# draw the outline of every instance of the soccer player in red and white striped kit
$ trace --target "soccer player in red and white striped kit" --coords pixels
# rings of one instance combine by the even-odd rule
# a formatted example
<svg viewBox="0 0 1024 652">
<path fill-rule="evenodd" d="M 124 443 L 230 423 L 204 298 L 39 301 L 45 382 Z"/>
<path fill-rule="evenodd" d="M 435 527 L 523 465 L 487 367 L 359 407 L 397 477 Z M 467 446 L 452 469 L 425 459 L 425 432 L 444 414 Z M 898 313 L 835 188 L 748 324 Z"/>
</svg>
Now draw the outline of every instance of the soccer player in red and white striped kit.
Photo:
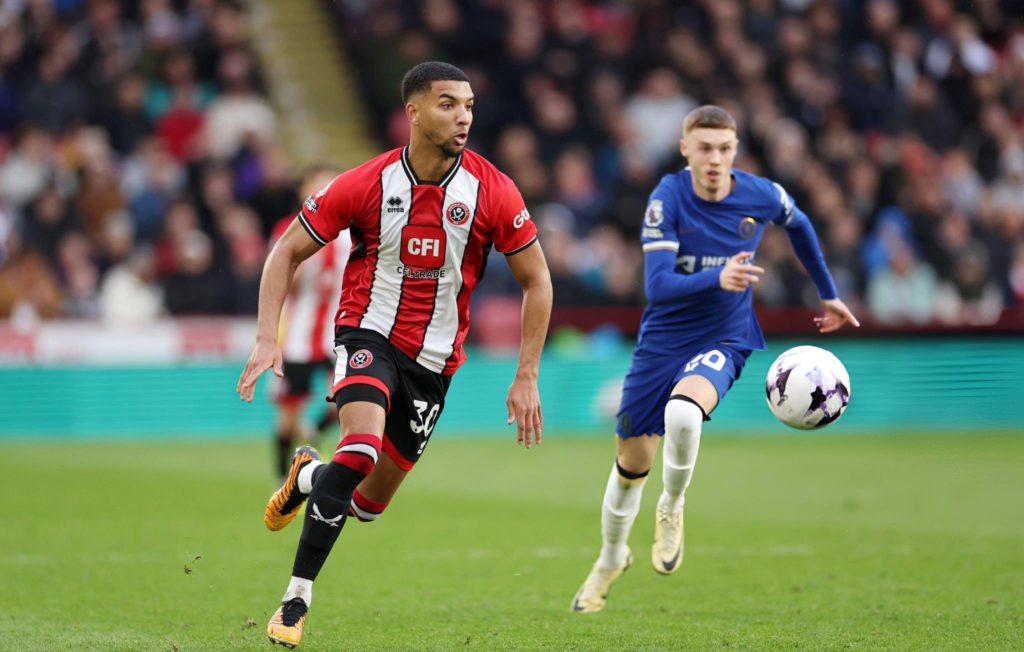
<svg viewBox="0 0 1024 652">
<path fill-rule="evenodd" d="M 473 115 L 474 96 L 467 76 L 459 68 L 440 62 L 426 62 L 409 69 L 402 81 L 402 99 L 411 130 L 409 145 L 381 155 L 341 175 L 306 200 L 299 215 L 270 252 L 261 281 L 257 342 L 236 387 L 243 400 L 251 401 L 258 376 L 271 367 L 280 376 L 282 355 L 276 336 L 281 307 L 297 265 L 349 228 L 353 247 L 345 271 L 340 306 L 335 320 L 337 361 L 333 391 L 341 426 L 341 441 L 330 463 L 322 463 L 312 447 L 297 450 L 287 480 L 266 505 L 265 524 L 274 531 L 289 524 L 309 497 L 289 585 L 266 630 L 270 640 L 293 647 L 300 643 L 315 580 L 349 515 L 371 521 L 382 512 L 424 450 L 440 412 L 452 376 L 465 359 L 463 345 L 468 329 L 471 294 L 482 276 L 492 246 L 502 253 L 523 290 L 522 333 L 518 366 L 507 395 L 508 423 L 516 422 L 518 442 L 528 447 L 541 441 L 543 420 L 537 385 L 539 361 L 550 315 L 552 292 L 549 272 L 527 209 L 513 182 L 485 159 L 465 147 Z"/>
<path fill-rule="evenodd" d="M 342 284 L 342 273 L 350 252 L 351 240 L 348 232 L 342 232 L 339 236 L 302 263 L 296 271 L 293 283 L 284 305 L 279 337 L 283 359 L 283 374 L 274 388 L 273 397 L 277 412 L 275 427 L 275 470 L 283 481 L 292 462 L 295 444 L 303 440 L 302 411 L 310 396 L 314 383 L 319 384 L 335 366 L 333 317 L 336 311 Z M 300 182 L 299 195 L 301 201 L 329 183 L 339 171 L 329 166 L 317 165 L 305 171 Z M 271 239 L 275 243 L 293 222 L 295 216 L 291 215 L 278 221 L 274 228 Z M 336 412 L 328 409 L 316 425 L 316 431 L 321 431 L 337 420 Z"/>
</svg>

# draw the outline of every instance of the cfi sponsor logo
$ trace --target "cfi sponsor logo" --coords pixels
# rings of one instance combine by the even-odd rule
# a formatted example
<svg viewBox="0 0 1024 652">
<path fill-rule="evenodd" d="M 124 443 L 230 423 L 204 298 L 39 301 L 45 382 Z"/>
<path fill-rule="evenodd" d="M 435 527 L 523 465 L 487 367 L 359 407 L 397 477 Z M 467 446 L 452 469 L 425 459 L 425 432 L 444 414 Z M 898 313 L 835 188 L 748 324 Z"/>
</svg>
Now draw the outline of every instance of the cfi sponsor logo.
<svg viewBox="0 0 1024 652">
<path fill-rule="evenodd" d="M 739 223 L 737 229 L 738 234 L 744 239 L 748 239 L 754 236 L 757 230 L 757 223 L 753 217 L 744 217 Z"/>
<path fill-rule="evenodd" d="M 361 349 L 353 354 L 349 361 L 349 366 L 354 369 L 363 369 L 372 363 L 373 359 L 372 353 L 366 349 Z"/>
<path fill-rule="evenodd" d="M 453 202 L 448 208 L 445 214 L 448 221 L 456 226 L 464 224 L 470 216 L 470 209 L 466 204 L 459 202 Z"/>
<path fill-rule="evenodd" d="M 305 209 L 311 213 L 315 214 L 319 210 L 319 205 L 313 196 L 311 196 L 305 200 L 304 205 Z"/>
<path fill-rule="evenodd" d="M 403 199 L 397 196 L 392 196 L 386 201 L 387 207 L 386 212 L 389 214 L 403 213 L 406 209 L 403 205 Z"/>
</svg>

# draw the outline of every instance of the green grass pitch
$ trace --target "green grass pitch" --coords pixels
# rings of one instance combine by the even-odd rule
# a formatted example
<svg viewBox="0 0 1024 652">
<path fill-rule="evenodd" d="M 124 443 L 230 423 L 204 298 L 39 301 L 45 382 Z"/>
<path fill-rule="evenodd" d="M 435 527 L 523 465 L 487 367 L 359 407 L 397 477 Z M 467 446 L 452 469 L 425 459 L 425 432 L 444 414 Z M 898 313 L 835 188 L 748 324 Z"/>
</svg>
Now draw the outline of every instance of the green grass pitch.
<svg viewBox="0 0 1024 652">
<path fill-rule="evenodd" d="M 709 428 L 688 500 L 686 560 L 677 575 L 661 578 L 650 569 L 649 554 L 661 466 L 655 468 L 630 542 L 638 563 L 616 585 L 604 613 L 582 616 L 569 612 L 570 600 L 598 553 L 600 500 L 612 461 L 613 438 L 548 435 L 539 450 L 518 450 L 511 438 L 445 441 L 442 431 L 384 516 L 374 524 L 349 523 L 318 581 L 303 650 L 445 650 L 910 649 L 991 650 L 1024 648 L 1024 435 L 856 437 L 802 436 L 762 438 L 722 437 Z M 272 650 L 263 629 L 285 588 L 299 526 L 275 534 L 263 530 L 261 510 L 270 491 L 269 441 L 0 444 L 0 578 L 0 650 Z"/>
</svg>

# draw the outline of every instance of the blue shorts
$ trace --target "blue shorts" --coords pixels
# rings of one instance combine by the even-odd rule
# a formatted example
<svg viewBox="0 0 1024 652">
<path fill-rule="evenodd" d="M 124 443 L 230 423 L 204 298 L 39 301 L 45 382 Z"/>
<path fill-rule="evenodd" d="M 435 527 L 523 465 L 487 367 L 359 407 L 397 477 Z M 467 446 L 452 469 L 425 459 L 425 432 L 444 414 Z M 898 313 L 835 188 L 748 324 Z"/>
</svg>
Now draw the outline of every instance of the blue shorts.
<svg viewBox="0 0 1024 652">
<path fill-rule="evenodd" d="M 623 392 L 617 417 L 616 433 L 619 437 L 626 438 L 653 434 L 664 436 L 664 409 L 673 388 L 678 381 L 686 376 L 699 375 L 709 380 L 717 390 L 719 404 L 739 376 L 751 351 L 718 343 L 698 346 L 679 355 L 668 357 L 639 349 L 634 351 L 630 368 L 625 378 Z"/>
</svg>

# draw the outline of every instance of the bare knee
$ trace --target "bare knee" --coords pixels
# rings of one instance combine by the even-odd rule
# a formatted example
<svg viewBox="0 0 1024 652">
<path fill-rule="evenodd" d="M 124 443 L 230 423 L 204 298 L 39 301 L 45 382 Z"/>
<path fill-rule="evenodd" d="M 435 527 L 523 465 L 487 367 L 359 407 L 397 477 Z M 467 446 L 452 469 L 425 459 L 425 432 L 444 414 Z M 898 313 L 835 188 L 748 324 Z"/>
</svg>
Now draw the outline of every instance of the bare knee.
<svg viewBox="0 0 1024 652">
<path fill-rule="evenodd" d="M 634 474 L 646 473 L 651 467 L 661 438 L 654 435 L 644 435 L 639 437 L 617 438 L 617 463 L 622 470 Z"/>
<path fill-rule="evenodd" d="M 374 403 L 363 401 L 358 401 L 345 404 L 340 410 L 339 417 L 342 437 L 354 434 L 368 434 L 382 436 L 385 420 L 385 409 Z"/>
<path fill-rule="evenodd" d="M 701 409 L 705 415 L 709 415 L 717 406 L 719 398 L 715 386 L 707 379 L 698 375 L 693 375 L 682 378 L 675 386 L 672 391 L 673 396 L 681 395 L 685 396 Z"/>
</svg>

